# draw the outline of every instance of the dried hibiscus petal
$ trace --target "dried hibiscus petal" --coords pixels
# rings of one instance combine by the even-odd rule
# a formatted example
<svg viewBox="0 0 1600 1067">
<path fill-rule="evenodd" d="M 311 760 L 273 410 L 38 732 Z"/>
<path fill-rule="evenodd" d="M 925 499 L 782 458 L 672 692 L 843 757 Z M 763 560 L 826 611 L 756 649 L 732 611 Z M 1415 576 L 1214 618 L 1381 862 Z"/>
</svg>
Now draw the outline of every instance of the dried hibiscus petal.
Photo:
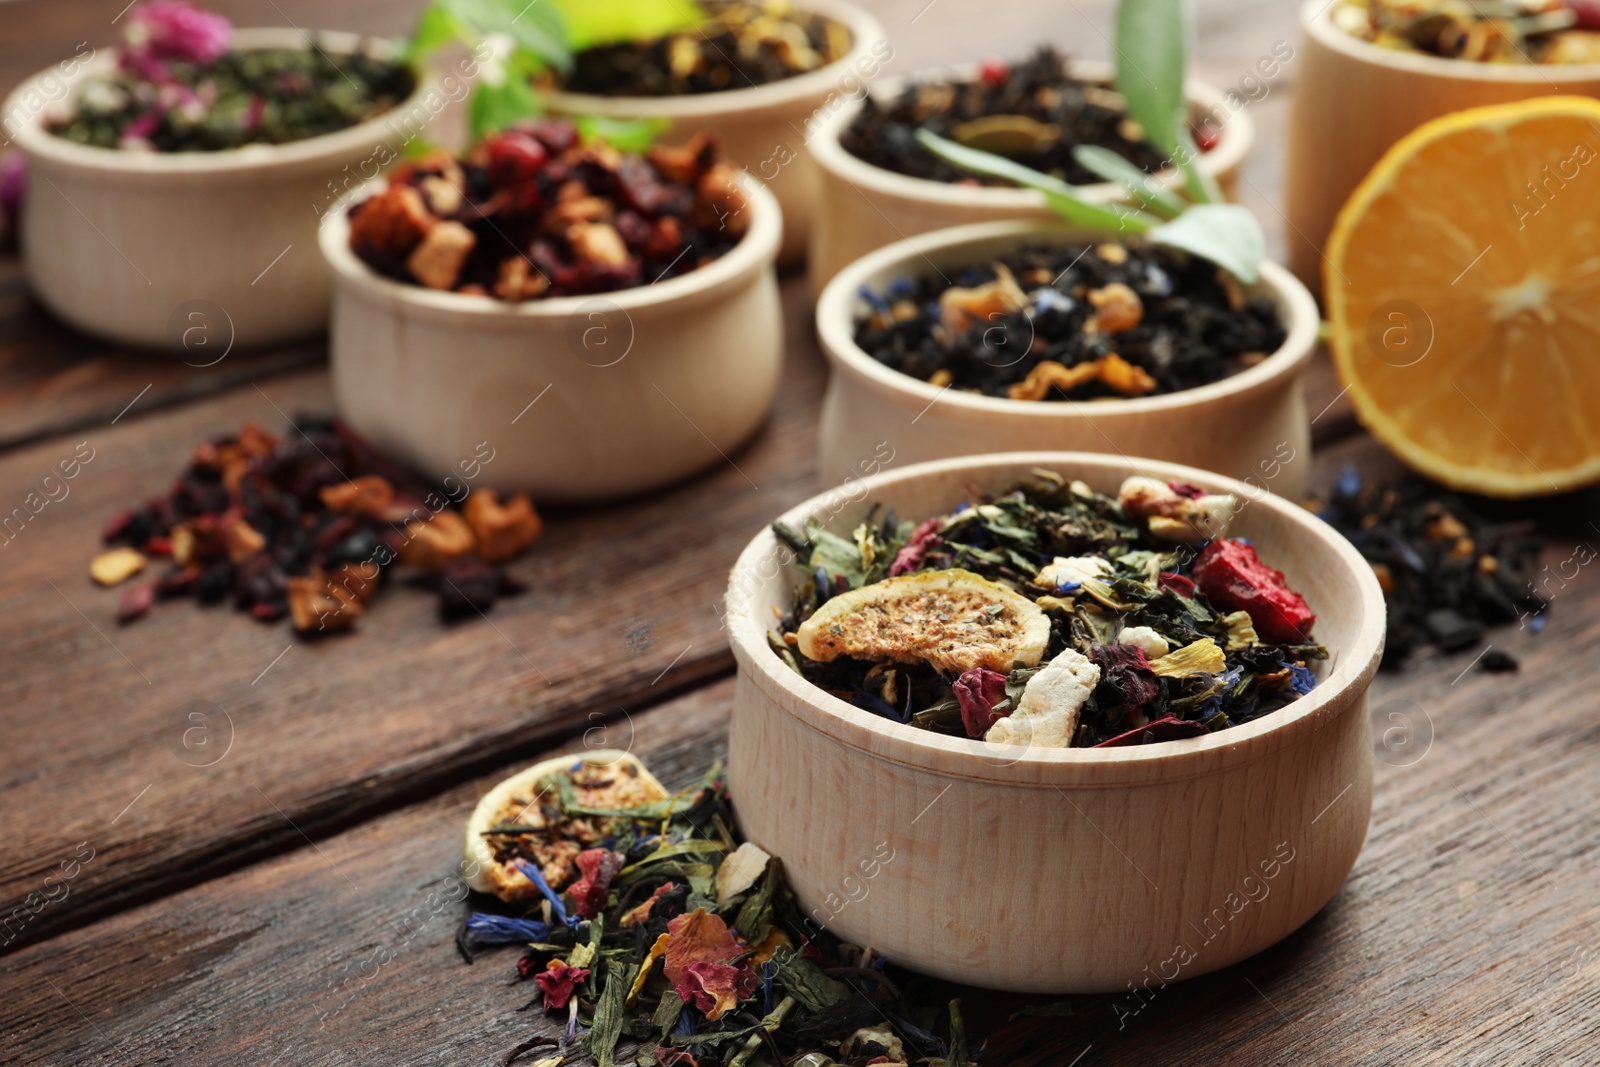
<svg viewBox="0 0 1600 1067">
<path fill-rule="evenodd" d="M 925 521 L 916 527 L 907 543 L 896 555 L 889 572 L 890 577 L 896 577 L 919 570 L 928 551 L 938 547 L 943 543 L 937 532 L 943 523 L 938 517 Z"/>
<path fill-rule="evenodd" d="M 1098 748 L 1113 747 L 1122 747 L 1176 740 L 1203 735 L 1209 732 L 1207 727 L 1201 722 L 1181 719 L 1174 715 L 1169 715 L 1110 738 L 1092 747 Z"/>
<path fill-rule="evenodd" d="M 1128 645 L 1100 645 L 1090 649 L 1090 659 L 1101 668 L 1101 678 L 1096 691 L 1097 699 L 1104 705 L 1126 704 L 1131 707 L 1141 707 L 1156 699 L 1160 692 L 1160 683 L 1150 666 L 1143 647 Z"/>
<path fill-rule="evenodd" d="M 571 967 L 560 960 L 550 962 L 546 970 L 535 975 L 534 979 L 544 994 L 544 1004 L 547 1011 L 558 1010 L 565 1007 L 578 987 L 586 981 L 590 973 L 589 968 Z"/>
<path fill-rule="evenodd" d="M 625 859 L 624 854 L 604 849 L 588 849 L 575 856 L 575 862 L 581 874 L 579 880 L 571 885 L 568 890 L 578 916 L 585 919 L 593 918 L 604 909 L 611 880 L 621 868 Z"/>
<path fill-rule="evenodd" d="M 1295 644 L 1308 640 L 1316 619 L 1302 595 L 1289 588 L 1281 572 L 1260 562 L 1252 545 L 1240 540 L 1218 539 L 1201 552 L 1192 570 L 1196 584 L 1211 602 L 1227 611 L 1241 610 L 1248 613 L 1257 632 L 1264 641 L 1276 644 Z"/>
<path fill-rule="evenodd" d="M 1006 675 L 986 668 L 975 668 L 962 674 L 952 686 L 961 711 L 962 720 L 968 736 L 977 739 L 983 739 L 995 722 L 1004 717 L 1006 713 L 995 709 L 1006 697 Z"/>
</svg>

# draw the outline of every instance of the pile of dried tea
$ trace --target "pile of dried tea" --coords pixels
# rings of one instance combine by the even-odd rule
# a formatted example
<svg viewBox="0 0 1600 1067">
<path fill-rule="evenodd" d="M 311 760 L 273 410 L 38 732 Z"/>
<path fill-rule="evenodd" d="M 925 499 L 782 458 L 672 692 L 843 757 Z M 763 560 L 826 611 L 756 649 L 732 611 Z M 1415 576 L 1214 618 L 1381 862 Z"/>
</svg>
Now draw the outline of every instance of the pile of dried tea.
<svg viewBox="0 0 1600 1067">
<path fill-rule="evenodd" d="M 334 54 L 313 40 L 304 47 L 234 49 L 229 21 L 179 0 L 149 0 L 128 12 L 115 72 L 87 80 L 65 114 L 48 122 L 49 131 L 64 139 L 95 147 L 174 152 L 217 151 L 252 144 L 285 144 L 345 129 L 391 109 L 413 92 L 416 77 L 407 65 L 362 54 Z"/>
<path fill-rule="evenodd" d="M 1557 65 L 1600 62 L 1600 4 L 1592 0 L 1342 0 L 1330 16 L 1334 25 L 1350 35 L 1386 48 L 1423 53 L 1453 59 L 1485 63 Z"/>
<path fill-rule="evenodd" d="M 560 1037 L 540 1036 L 519 1044 L 505 1060 L 545 1064 L 592 1061 L 604 1067 L 621 1062 L 664 1067 L 741 1067 L 749 1063 L 828 1065 L 906 1064 L 921 1067 L 971 1067 L 982 1053 L 970 1051 L 958 1001 L 918 993 L 949 988 L 896 970 L 870 949 L 843 943 L 801 911 L 777 858 L 738 837 L 730 798 L 714 766 L 700 786 L 670 797 L 635 759 L 626 755 L 606 764 L 579 760 L 535 778 L 543 764 L 491 791 L 469 825 L 468 882 L 478 890 L 457 941 L 469 961 L 485 945 L 524 945 L 517 975 L 539 987 L 533 1003 L 566 1023 Z M 895 858 L 890 848 L 867 861 L 882 866 Z M 1011 1026 L 1010 1043 L 1027 1039 Z"/>
<path fill-rule="evenodd" d="M 440 617 L 448 620 L 489 610 L 498 596 L 522 591 L 524 586 L 497 566 L 522 554 L 542 532 L 542 521 L 525 494 L 501 501 L 493 490 L 468 486 L 495 457 L 487 443 L 461 464 L 462 479 L 446 478 L 444 489 L 432 490 L 380 456 L 341 422 L 303 415 L 282 440 L 252 422 L 237 433 L 201 443 L 168 494 L 114 516 L 103 535 L 110 548 L 91 563 L 91 577 L 102 586 L 117 586 L 141 573 L 152 558 L 170 560 L 167 571 L 152 582 L 128 586 L 121 595 L 118 619 L 127 623 L 144 615 L 159 598 L 192 597 L 207 605 L 231 600 L 236 608 L 268 623 L 289 615 L 297 633 L 312 636 L 351 628 L 399 562 L 417 569 L 421 581 L 438 588 Z"/>
<path fill-rule="evenodd" d="M 746 231 L 749 220 L 737 168 L 720 156 L 714 136 L 702 132 L 680 147 L 654 146 L 643 156 L 621 152 L 603 142 L 582 143 L 575 125 L 561 119 L 522 122 L 485 138 L 460 158 L 438 151 L 397 167 L 384 190 L 350 208 L 350 249 L 377 272 L 412 284 L 512 301 L 624 289 L 688 273 L 728 252 Z"/>
<path fill-rule="evenodd" d="M 1382 664 L 1390 669 L 1401 666 L 1414 650 L 1430 645 L 1451 653 L 1479 646 L 1486 627 L 1514 622 L 1537 630 L 1543 627 L 1547 603 L 1536 584 L 1540 576 L 1539 556 L 1543 543 L 1530 522 L 1496 523 L 1479 514 L 1462 498 L 1414 477 L 1393 486 L 1368 486 L 1352 468 L 1343 472 L 1326 500 L 1313 500 L 1307 505 L 1349 539 L 1371 564 L 1386 597 L 1387 635 Z M 1482 670 L 1516 670 L 1518 661 L 1499 649 L 1490 649 L 1478 661 Z"/>
<path fill-rule="evenodd" d="M 1145 140 L 1142 128 L 1128 117 L 1122 95 L 1102 83 L 1073 77 L 1064 56 L 1047 46 L 1024 62 L 1011 66 L 993 60 L 983 64 L 977 80 L 916 83 L 905 88 L 894 102 L 885 105 L 868 96 L 857 116 L 839 138 L 843 149 L 873 166 L 919 179 L 971 184 L 985 181 L 936 157 L 917 142 L 916 131 L 923 128 L 966 146 L 995 153 L 1075 185 L 1104 181 L 1073 158 L 1076 146 L 1090 144 L 1113 152 L 1151 174 L 1167 164 L 1162 154 Z M 1215 145 L 1216 134 L 1208 127 L 1195 127 L 1196 144 L 1204 151 Z"/>
<path fill-rule="evenodd" d="M 768 636 L 773 651 L 801 676 L 840 699 L 897 722 L 997 743 L 1060 747 L 1121 746 L 1196 736 L 1260 718 L 1308 693 L 1318 682 L 1309 662 L 1327 657 L 1311 636 L 1315 618 L 1303 597 L 1245 541 L 1224 536 L 1239 503 L 1235 497 L 1141 477 L 1127 478 L 1115 500 L 1042 469 L 1004 495 L 970 503 L 915 525 L 876 511 L 845 539 L 813 523 L 803 532 L 779 524 L 774 530 L 807 564 L 791 610 Z"/>
<path fill-rule="evenodd" d="M 701 4 L 708 17 L 690 30 L 653 39 L 604 44 L 576 52 L 570 72 L 564 76 L 549 67 L 542 75 L 543 87 L 606 96 L 677 96 L 742 89 L 772 83 L 821 68 L 844 57 L 852 46 L 852 35 L 844 25 L 776 0 L 715 0 Z"/>
<path fill-rule="evenodd" d="M 1231 276 L 1207 260 L 1167 247 L 1107 241 L 1099 244 L 1029 247 L 958 275 L 953 284 L 941 275 L 897 280 L 882 292 L 865 289 L 860 294 L 870 311 L 856 323 L 855 343 L 889 368 L 935 385 L 1023 401 L 1145 396 L 1205 385 L 1263 361 L 1287 337 L 1274 305 L 1263 299 L 1249 299 Z"/>
</svg>

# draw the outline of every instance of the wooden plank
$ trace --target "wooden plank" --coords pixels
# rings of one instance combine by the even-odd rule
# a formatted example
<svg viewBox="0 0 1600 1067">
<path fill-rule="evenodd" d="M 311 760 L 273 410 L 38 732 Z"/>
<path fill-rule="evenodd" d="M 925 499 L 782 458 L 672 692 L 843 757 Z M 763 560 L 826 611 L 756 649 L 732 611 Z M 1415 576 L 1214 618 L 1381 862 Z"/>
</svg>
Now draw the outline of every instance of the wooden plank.
<svg viewBox="0 0 1600 1067">
<path fill-rule="evenodd" d="M 1300 931 L 1265 953 L 1211 976 L 1121 997 L 1071 997 L 1072 1017 L 1049 1020 L 1050 1047 L 1039 1057 L 1005 1056 L 985 1062 L 1042 1065 L 1260 1063 L 1421 1064 L 1583 1062 L 1600 1014 L 1600 975 L 1589 946 L 1600 911 L 1600 857 L 1591 846 L 1590 815 L 1600 798 L 1592 704 L 1593 670 L 1571 654 L 1600 640 L 1600 577 L 1588 566 L 1554 595 L 1549 625 L 1541 635 L 1504 627 L 1489 639 L 1523 659 L 1520 673 L 1496 676 L 1469 668 L 1472 655 L 1423 654 L 1403 673 L 1381 673 L 1371 693 L 1378 756 L 1376 804 L 1367 845 L 1341 893 Z M 5 1055 L 40 1063 L 383 1062 L 398 1065 L 490 1061 L 546 1023 L 518 1010 L 533 994 L 507 985 L 514 951 L 462 965 L 450 940 L 460 905 L 429 913 L 429 895 L 446 892 L 466 814 L 487 785 L 534 759 L 531 753 L 474 782 L 290 853 L 22 951 L 0 964 L 9 995 L 0 1008 Z M 628 744 L 674 784 L 688 781 L 722 751 L 729 682 L 638 716 L 598 743 Z M 1325 484 L 1346 461 L 1379 476 L 1390 461 L 1368 440 L 1328 450 L 1313 480 Z M 1006 1021 L 1020 999 L 966 989 L 961 993 L 970 1025 L 981 1034 Z M 1596 502 L 1566 501 L 1571 530 L 1595 518 Z M 1548 551 L 1553 566 L 1570 556 L 1574 543 L 1563 535 Z M 97 845 L 104 826 L 83 831 Z"/>
<path fill-rule="evenodd" d="M 814 492 L 815 419 L 823 381 L 822 361 L 811 339 L 803 281 L 785 284 L 788 359 L 780 408 L 753 444 L 702 478 L 650 498 L 552 515 L 542 542 L 511 570 L 531 583 L 530 594 L 501 602 L 489 617 L 446 628 L 436 620 L 432 594 L 403 587 L 386 590 L 355 634 L 319 642 L 295 641 L 285 623 L 267 627 L 226 609 L 207 611 L 189 602 L 165 603 L 131 627 L 112 624 L 117 593 L 90 585 L 86 568 L 105 520 L 123 506 L 165 490 L 197 441 L 255 419 L 281 426 L 283 414 L 332 408 L 323 371 L 280 378 L 138 422 L 93 428 L 0 459 L 0 498 L 9 514 L 64 457 L 92 455 L 59 503 L 49 503 L 0 550 L 8 556 L 0 583 L 8 623 L 0 632 L 0 700 L 9 706 L 67 710 L 43 720 L 17 715 L 0 722 L 0 796 L 6 809 L 38 813 L 0 826 L 0 853 L 19 858 L 0 873 L 0 914 L 8 913 L 57 864 L 53 856 L 94 830 L 107 862 L 88 868 L 74 887 L 72 908 L 50 909 L 28 923 L 17 943 L 98 913 L 140 893 L 167 889 L 301 842 L 296 829 L 353 822 L 413 793 L 496 763 L 507 745 L 549 738 L 731 670 L 718 610 L 730 563 L 755 531 L 790 504 Z M 218 763 L 181 745 L 197 709 L 221 732 L 209 752 L 233 747 Z M 132 803 L 113 828 L 105 822 Z"/>
</svg>

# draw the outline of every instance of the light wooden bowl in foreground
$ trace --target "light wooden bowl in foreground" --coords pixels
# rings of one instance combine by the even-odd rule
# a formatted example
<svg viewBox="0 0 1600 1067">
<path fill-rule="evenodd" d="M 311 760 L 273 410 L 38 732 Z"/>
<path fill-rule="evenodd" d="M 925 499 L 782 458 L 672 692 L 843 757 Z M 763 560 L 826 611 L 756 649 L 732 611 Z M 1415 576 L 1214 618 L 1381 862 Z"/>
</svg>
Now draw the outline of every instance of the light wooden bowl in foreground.
<svg viewBox="0 0 1600 1067">
<path fill-rule="evenodd" d="M 1325 269 L 1322 253 L 1340 207 L 1388 148 L 1426 121 L 1469 108 L 1550 95 L 1600 96 L 1600 64 L 1564 65 L 1520 65 L 1479 63 L 1386 49 L 1349 36 L 1330 22 L 1332 7 L 1326 0 L 1306 0 L 1301 9 L 1302 50 L 1293 93 L 1288 134 L 1285 212 L 1289 226 L 1290 268 L 1307 284 L 1319 292 Z"/>
<path fill-rule="evenodd" d="M 964 455 L 1027 450 L 1074 450 L 1148 456 L 1210 469 L 1295 500 L 1303 494 L 1310 465 L 1310 437 L 1300 380 L 1316 343 L 1318 315 L 1313 298 L 1286 270 L 1267 262 L 1254 292 L 1275 302 L 1288 335 L 1281 347 L 1260 364 L 1211 384 L 1177 392 L 1140 398 L 1085 401 L 1018 401 L 941 388 L 886 367 L 854 343 L 856 316 L 866 307 L 859 294 L 863 286 L 880 291 L 895 279 L 926 276 L 937 268 L 950 276 L 1022 246 L 1105 239 L 1061 224 L 1014 221 L 959 227 L 891 245 L 848 266 L 824 289 L 817 306 L 817 331 L 832 371 L 821 418 L 819 449 L 822 479 L 830 485 L 862 474 L 891 457 L 896 465 Z"/>
<path fill-rule="evenodd" d="M 863 103 L 858 97 L 829 114 L 819 115 L 807 138 L 809 153 L 822 173 L 816 223 L 812 230 L 808 269 L 813 292 L 818 292 L 847 264 L 886 245 L 945 228 L 981 222 L 1025 218 L 1047 221 L 1058 218 L 1040 193 L 1022 188 L 964 185 L 913 178 L 869 164 L 843 149 L 839 138 L 859 113 Z M 1220 118 L 1218 143 L 1202 157 L 1201 167 L 1215 177 L 1229 196 L 1254 140 L 1253 123 L 1244 109 L 1232 110 L 1222 92 L 1202 82 L 1190 80 L 1187 94 L 1196 113 Z M 909 82 L 974 79 L 978 72 L 975 64 L 882 81 L 871 94 L 882 103 L 892 102 Z M 1126 199 L 1125 191 L 1113 182 L 1078 187 L 1083 196 L 1098 203 Z M 1071 71 L 1090 80 L 1110 81 L 1114 70 L 1109 64 L 1074 60 Z M 1183 178 L 1170 168 L 1155 177 L 1159 185 L 1180 189 Z"/>
<path fill-rule="evenodd" d="M 421 74 L 412 96 L 380 116 L 340 131 L 284 145 L 254 145 L 214 152 L 154 153 L 90 147 L 62 140 L 44 129 L 45 101 L 70 99 L 86 79 L 112 70 L 116 57 L 108 50 L 93 57 L 64 79 L 53 67 L 19 86 L 5 104 L 5 125 L 27 158 L 28 176 L 20 226 L 22 251 L 31 288 L 45 306 L 74 327 L 117 342 L 177 351 L 196 363 L 209 364 L 231 347 L 265 345 L 321 333 L 327 326 L 332 280 L 315 246 L 320 217 L 339 196 L 401 157 L 407 140 L 427 126 L 436 110 L 429 102 L 430 88 Z M 292 29 L 243 29 L 235 33 L 235 48 L 304 47 L 308 37 Z M 333 54 L 387 54 L 390 42 L 331 32 L 312 35 L 318 45 Z"/>
<path fill-rule="evenodd" d="M 1332 664 L 1309 695 L 1252 723 L 1199 738 L 1124 749 L 1023 749 L 937 735 L 857 709 L 800 679 L 766 645 L 774 608 L 787 611 L 796 570 L 789 551 L 766 529 L 745 548 L 732 572 L 726 618 L 739 672 L 731 725 L 729 779 L 744 834 L 778 857 L 813 923 L 919 971 L 970 984 L 1020 991 L 1090 993 L 1149 987 L 1213 971 L 1262 950 L 1309 920 L 1335 893 L 1360 852 L 1370 817 L 1373 765 L 1366 695 L 1384 643 L 1384 602 L 1371 569 L 1350 544 L 1307 511 L 1265 494 L 1243 508 L 1234 527 L 1302 591 L 1318 616 L 1315 637 L 1330 649 Z M 972 486 L 998 492 L 1039 466 L 1113 494 L 1127 474 L 1142 473 L 1246 495 L 1239 482 L 1178 465 L 1073 453 L 1016 453 L 923 464 L 816 497 L 781 516 L 799 528 L 812 516 L 846 537 L 876 502 L 913 521 L 948 511 L 970 497 Z"/>
<path fill-rule="evenodd" d="M 680 142 L 702 128 L 717 131 L 725 156 L 770 188 L 783 210 L 784 230 L 779 260 L 786 265 L 803 260 L 819 194 L 817 168 L 805 150 L 805 131 L 813 116 L 837 107 L 876 75 L 887 55 L 892 55 L 882 26 L 870 14 L 842 0 L 805 0 L 796 6 L 847 26 L 854 40 L 846 56 L 809 73 L 762 85 L 711 93 L 656 97 L 632 97 L 544 91 L 540 95 L 546 110 L 555 115 L 667 120 L 671 125 L 659 140 L 668 144 Z"/>
<path fill-rule="evenodd" d="M 495 456 L 483 469 L 484 483 L 505 491 L 529 491 L 538 502 L 576 502 L 618 497 L 667 484 L 725 459 L 760 427 L 774 399 L 782 361 L 782 324 L 774 270 L 782 223 L 777 201 L 758 183 L 748 184 L 749 229 L 733 250 L 698 270 L 657 283 L 593 296 L 568 296 L 509 304 L 495 298 L 438 291 L 381 277 L 350 252 L 349 205 L 378 191 L 375 182 L 339 202 L 321 231 L 321 251 L 334 272 L 336 289 L 330 339 L 331 372 L 339 411 L 371 444 L 437 478 L 459 476 L 485 443 Z"/>
</svg>

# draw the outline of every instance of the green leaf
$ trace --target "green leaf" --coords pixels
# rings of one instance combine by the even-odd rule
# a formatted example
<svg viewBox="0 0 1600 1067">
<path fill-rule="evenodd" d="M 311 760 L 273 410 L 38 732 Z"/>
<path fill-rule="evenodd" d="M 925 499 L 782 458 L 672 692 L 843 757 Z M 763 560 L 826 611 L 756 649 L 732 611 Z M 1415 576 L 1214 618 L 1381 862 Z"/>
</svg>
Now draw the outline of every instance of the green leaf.
<svg viewBox="0 0 1600 1067">
<path fill-rule="evenodd" d="M 1192 30 L 1192 9 L 1186 0 L 1119 0 L 1116 23 L 1116 87 L 1126 99 L 1129 115 L 1143 127 L 1148 141 L 1171 157 L 1179 145 L 1178 132 L 1186 126 L 1187 101 L 1184 90 L 1188 43 Z"/>
<path fill-rule="evenodd" d="M 542 3 L 551 3 L 557 8 L 566 28 L 566 44 L 575 53 L 597 45 L 656 38 L 693 28 L 706 17 L 695 0 L 536 0 Z"/>
<path fill-rule="evenodd" d="M 978 173 L 1006 180 L 1042 193 L 1055 211 L 1066 220 L 1075 224 L 1108 232 L 1143 233 L 1161 222 L 1159 218 L 1120 204 L 1097 205 L 1084 200 L 1070 184 L 994 154 L 968 148 L 934 134 L 926 129 L 919 129 L 916 135 L 919 142 L 932 153 L 955 166 Z"/>
<path fill-rule="evenodd" d="M 493 33 L 510 37 L 519 50 L 529 53 L 543 63 L 565 71 L 571 68 L 571 54 L 567 44 L 567 32 L 559 10 L 550 0 L 534 0 L 525 4 L 520 0 L 437 0 L 423 15 L 431 22 L 429 35 L 436 38 L 441 21 L 430 14 L 432 7 L 440 7 L 458 23 L 458 36 L 471 43 Z M 419 20 L 419 32 L 424 28 Z"/>
<path fill-rule="evenodd" d="M 1254 216 L 1245 208 L 1231 204 L 1203 204 L 1192 206 L 1180 216 L 1149 231 L 1148 238 L 1152 242 L 1184 250 L 1217 264 L 1242 282 L 1253 283 L 1259 279 L 1260 266 L 1265 250 L 1264 236 Z"/>
<path fill-rule="evenodd" d="M 1104 179 L 1123 185 L 1149 209 L 1166 218 L 1171 218 L 1183 212 L 1188 205 L 1180 198 L 1154 181 L 1149 174 L 1119 155 L 1098 145 L 1080 144 L 1074 148 L 1074 157 L 1079 164 Z"/>
<path fill-rule="evenodd" d="M 637 970 L 636 965 L 618 960 L 608 963 L 606 978 L 603 990 L 595 1006 L 591 1029 L 582 1042 L 595 1058 L 599 1067 L 613 1067 L 615 1047 L 622 1031 L 626 997 Z"/>
<path fill-rule="evenodd" d="M 453 42 L 474 36 L 470 28 L 463 25 L 450 10 L 447 0 L 433 0 L 421 13 L 411 36 L 405 45 L 404 54 L 409 60 L 416 61 Z"/>
<path fill-rule="evenodd" d="M 538 115 L 541 111 L 540 99 L 525 79 L 510 73 L 500 85 L 480 83 L 473 92 L 469 101 L 469 121 L 472 140 L 477 141 L 489 133 L 502 129 L 518 121 Z"/>
<path fill-rule="evenodd" d="M 602 141 L 623 152 L 630 153 L 643 153 L 672 125 L 668 119 L 641 119 L 627 120 L 596 116 L 583 116 L 576 119 L 576 125 L 582 138 L 586 142 L 597 140 Z"/>
</svg>

